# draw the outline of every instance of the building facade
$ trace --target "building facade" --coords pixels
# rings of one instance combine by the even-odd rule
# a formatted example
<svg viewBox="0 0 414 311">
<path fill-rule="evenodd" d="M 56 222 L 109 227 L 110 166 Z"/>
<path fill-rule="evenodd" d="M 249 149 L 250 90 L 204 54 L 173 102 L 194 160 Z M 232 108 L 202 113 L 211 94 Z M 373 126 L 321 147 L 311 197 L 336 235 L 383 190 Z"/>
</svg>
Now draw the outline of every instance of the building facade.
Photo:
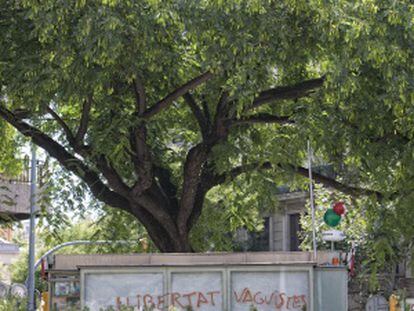
<svg viewBox="0 0 414 311">
<path fill-rule="evenodd" d="M 30 212 L 29 206 L 30 196 L 30 187 L 28 170 L 25 170 L 23 174 L 16 178 L 10 178 L 0 175 L 0 267 L 2 272 L 0 276 L 0 281 L 10 282 L 9 281 L 10 276 L 8 270 L 8 266 L 18 259 L 20 253 L 19 246 L 13 242 L 14 229 L 13 228 L 13 222 L 19 220 L 28 219 Z"/>
</svg>

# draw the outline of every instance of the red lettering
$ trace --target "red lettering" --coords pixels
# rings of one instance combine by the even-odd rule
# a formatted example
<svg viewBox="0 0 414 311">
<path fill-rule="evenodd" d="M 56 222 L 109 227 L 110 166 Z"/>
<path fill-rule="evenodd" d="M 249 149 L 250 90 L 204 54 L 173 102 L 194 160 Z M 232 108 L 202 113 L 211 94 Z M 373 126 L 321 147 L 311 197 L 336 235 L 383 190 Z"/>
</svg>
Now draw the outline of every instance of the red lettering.
<svg viewBox="0 0 414 311">
<path fill-rule="evenodd" d="M 141 295 L 140 295 L 135 296 L 137 297 L 137 305 L 138 309 L 141 308 L 141 299 L 140 301 Z"/>
<path fill-rule="evenodd" d="M 297 308 L 301 307 L 301 301 L 300 296 L 294 295 L 293 298 L 293 308 Z"/>
<path fill-rule="evenodd" d="M 200 305 L 204 303 L 204 304 L 208 304 L 209 303 L 208 299 L 204 296 L 202 292 L 200 292 L 198 293 L 197 308 L 200 308 Z"/>
<path fill-rule="evenodd" d="M 248 288 L 244 288 L 241 294 L 239 295 L 241 296 L 238 296 L 236 291 L 234 291 L 235 298 L 238 303 L 240 303 L 244 293 L 247 289 Z"/>
<path fill-rule="evenodd" d="M 306 306 L 307 302 L 306 301 L 306 295 L 302 295 L 300 296 L 302 300 L 304 306 Z"/>
<path fill-rule="evenodd" d="M 252 302 L 253 302 L 253 298 L 251 293 L 249 289 L 248 288 L 245 292 L 243 300 L 243 303 Z"/>
<path fill-rule="evenodd" d="M 118 310 L 119 310 L 122 304 L 121 302 L 121 298 L 119 296 L 115 298 L 116 302 L 116 306 Z"/>
<path fill-rule="evenodd" d="M 191 297 L 197 294 L 197 292 L 190 292 L 192 293 L 184 294 L 183 293 L 182 297 L 187 297 L 188 299 L 188 306 L 192 307 L 192 302 Z"/>
<path fill-rule="evenodd" d="M 290 309 L 292 307 L 293 303 L 293 299 L 294 297 L 292 296 L 290 297 L 288 297 L 287 304 L 286 303 L 287 309 Z"/>
<path fill-rule="evenodd" d="M 284 296 L 286 296 L 286 294 L 284 293 L 280 293 L 278 297 L 279 297 L 280 302 L 278 304 L 278 300 L 276 297 L 275 302 L 276 309 L 281 309 L 283 307 L 284 303 Z"/>
<path fill-rule="evenodd" d="M 220 291 L 210 291 L 212 292 L 207 292 L 207 295 L 211 296 L 210 297 L 210 299 L 212 306 L 215 306 L 214 295 L 215 294 L 220 294 Z"/>
<path fill-rule="evenodd" d="M 167 296 L 170 294 L 165 294 L 167 295 L 158 296 L 158 300 L 157 309 L 162 309 L 164 306 L 165 300 L 165 296 Z"/>
<path fill-rule="evenodd" d="M 253 297 L 254 302 L 257 304 L 259 304 L 259 305 L 264 303 L 264 299 L 262 298 L 261 297 L 258 301 L 258 297 L 261 293 L 261 291 L 258 291 L 258 293 L 257 291 Z"/>
<path fill-rule="evenodd" d="M 267 296 L 264 297 L 265 303 L 269 305 L 271 302 L 275 294 L 275 292 L 273 292 L 268 300 Z"/>
<path fill-rule="evenodd" d="M 178 299 L 182 296 L 180 295 L 182 294 L 174 292 L 176 293 L 172 293 L 171 296 L 172 305 L 174 306 L 178 305 L 179 307 L 184 308 L 184 306 L 180 303 Z"/>
</svg>

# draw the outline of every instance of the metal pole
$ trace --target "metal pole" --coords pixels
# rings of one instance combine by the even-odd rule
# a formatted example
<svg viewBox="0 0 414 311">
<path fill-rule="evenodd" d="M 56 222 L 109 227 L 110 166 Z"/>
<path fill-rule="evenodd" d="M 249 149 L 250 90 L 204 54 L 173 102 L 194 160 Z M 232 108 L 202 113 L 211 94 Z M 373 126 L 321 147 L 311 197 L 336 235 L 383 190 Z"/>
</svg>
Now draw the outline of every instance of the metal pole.
<svg viewBox="0 0 414 311">
<path fill-rule="evenodd" d="M 30 200 L 30 221 L 29 244 L 29 270 L 27 286 L 28 290 L 28 303 L 27 307 L 28 311 L 35 311 L 34 293 L 35 291 L 35 278 L 34 274 L 35 272 L 34 266 L 35 262 L 35 226 L 36 194 L 36 167 L 37 163 L 36 158 L 36 148 L 33 142 L 31 148 L 31 177 Z"/>
<path fill-rule="evenodd" d="M 309 139 L 307 143 L 308 147 L 308 164 L 309 182 L 310 202 L 311 207 L 312 227 L 313 252 L 313 258 L 315 262 L 317 259 L 317 247 L 316 238 L 315 217 L 314 196 L 313 187 L 312 166 L 312 151 Z"/>
</svg>

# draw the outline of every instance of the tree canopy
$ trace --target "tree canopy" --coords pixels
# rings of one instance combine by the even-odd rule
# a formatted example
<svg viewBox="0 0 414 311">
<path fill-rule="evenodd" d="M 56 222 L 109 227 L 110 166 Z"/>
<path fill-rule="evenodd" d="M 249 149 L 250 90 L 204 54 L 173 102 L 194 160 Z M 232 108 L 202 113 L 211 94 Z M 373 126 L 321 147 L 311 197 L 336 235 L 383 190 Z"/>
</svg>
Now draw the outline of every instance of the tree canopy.
<svg viewBox="0 0 414 311">
<path fill-rule="evenodd" d="M 215 194 L 217 210 L 260 208 L 273 199 L 272 187 L 307 174 L 303 165 L 306 154 L 306 141 L 310 140 L 319 158 L 334 165 L 336 178 L 315 174 L 316 181 L 354 196 L 370 196 L 384 204 L 390 200 L 397 202 L 412 192 L 414 186 L 413 135 L 413 26 L 414 6 L 408 1 L 244 1 L 240 0 L 168 1 L 126 1 L 122 0 L 66 1 L 1 0 L 0 41 L 1 129 L 10 125 L 42 148 L 64 168 L 79 177 L 97 200 L 133 215 L 144 225 L 156 246 L 164 252 L 193 250 L 188 235 Z"/>
</svg>

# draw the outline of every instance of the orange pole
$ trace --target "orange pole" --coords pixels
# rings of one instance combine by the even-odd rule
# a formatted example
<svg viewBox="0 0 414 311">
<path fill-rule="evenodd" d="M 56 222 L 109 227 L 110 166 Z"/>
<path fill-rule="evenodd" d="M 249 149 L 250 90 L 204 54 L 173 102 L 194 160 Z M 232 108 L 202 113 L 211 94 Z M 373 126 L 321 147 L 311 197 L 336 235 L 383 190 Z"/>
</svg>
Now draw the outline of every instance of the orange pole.
<svg viewBox="0 0 414 311">
<path fill-rule="evenodd" d="M 48 292 L 44 292 L 42 293 L 41 302 L 41 310 L 43 311 L 47 311 L 51 310 L 49 308 L 49 294 Z"/>
<path fill-rule="evenodd" d="M 393 294 L 390 296 L 389 303 L 389 311 L 400 311 L 401 309 L 399 307 L 399 301 L 397 296 Z"/>
</svg>

